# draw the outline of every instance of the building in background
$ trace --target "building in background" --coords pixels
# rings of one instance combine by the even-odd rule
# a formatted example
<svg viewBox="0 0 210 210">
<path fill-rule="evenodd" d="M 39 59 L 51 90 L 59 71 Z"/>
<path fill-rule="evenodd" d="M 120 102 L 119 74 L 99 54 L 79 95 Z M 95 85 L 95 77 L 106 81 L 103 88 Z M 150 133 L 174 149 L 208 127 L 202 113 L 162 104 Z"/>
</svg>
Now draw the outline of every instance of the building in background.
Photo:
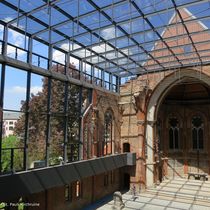
<svg viewBox="0 0 210 210">
<path fill-rule="evenodd" d="M 3 117 L 3 137 L 8 137 L 9 135 L 13 135 L 14 133 L 14 131 L 15 125 L 17 121 L 20 117 L 21 115 L 20 113 L 10 112 L 4 112 Z"/>
</svg>

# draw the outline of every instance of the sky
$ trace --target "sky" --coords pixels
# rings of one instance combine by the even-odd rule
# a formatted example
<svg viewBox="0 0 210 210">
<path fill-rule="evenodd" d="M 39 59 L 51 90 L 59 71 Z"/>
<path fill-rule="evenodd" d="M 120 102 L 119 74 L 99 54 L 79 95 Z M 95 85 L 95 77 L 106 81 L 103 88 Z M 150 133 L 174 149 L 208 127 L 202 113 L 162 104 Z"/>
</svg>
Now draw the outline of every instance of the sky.
<svg viewBox="0 0 210 210">
<path fill-rule="evenodd" d="M 26 82 L 27 72 L 18 70 L 11 67 L 7 67 L 6 70 L 5 92 L 4 99 L 5 99 L 4 108 L 7 109 L 19 110 L 20 108 L 21 100 L 25 100 L 26 94 Z M 101 26 L 105 26 L 110 24 L 109 20 L 104 17 L 106 16 L 100 16 L 97 12 L 90 16 L 82 18 L 80 22 L 99 33 L 106 40 L 115 38 L 115 35 L 120 36 L 123 34 L 118 29 L 115 33 L 115 27 L 111 26 L 99 32 L 98 27 Z M 95 9 L 85 0 L 80 0 L 79 4 L 74 0 L 68 1 L 58 1 L 57 5 L 74 17 L 77 17 L 78 13 L 78 6 L 79 6 L 79 15 L 91 11 Z M 133 12 L 134 8 L 129 8 L 128 4 L 122 4 L 113 9 L 104 9 L 105 12 L 116 21 L 121 21 L 125 20 L 130 9 L 133 18 L 138 16 L 137 12 Z M 172 5 L 169 0 L 134 0 L 137 4 L 146 14 L 154 11 L 154 7 L 150 4 L 155 2 L 155 9 L 166 9 Z M 27 49 L 28 41 L 24 36 L 10 29 L 8 36 L 8 41 L 14 45 Z M 138 19 L 130 23 L 122 24 L 121 27 L 128 32 L 137 32 L 147 28 L 147 25 L 143 24 L 142 19 Z M 207 15 L 209 15 L 209 10 L 210 4 L 207 2 L 201 5 L 192 6 L 188 8 L 195 16 L 200 17 Z M 17 12 L 6 7 L 0 2 L 0 19 L 7 22 L 18 16 Z M 162 15 L 150 17 L 150 20 L 155 27 L 167 24 L 173 13 L 174 12 L 169 12 L 169 13 Z M 72 22 L 67 23 L 57 28 L 68 35 L 70 35 L 84 32 L 85 30 L 74 25 L 74 32 Z M 31 90 L 33 94 L 37 94 L 42 88 L 42 77 L 37 75 L 32 76 Z M 35 8 L 45 3 L 41 0 L 33 1 L 25 0 L 21 0 L 21 8 L 28 12 L 31 8 Z M 46 57 L 48 53 L 48 48 L 44 45 L 34 40 L 33 45 L 33 52 Z M 27 31 L 34 33 L 44 29 L 42 26 L 29 19 Z M 57 22 L 68 20 L 65 16 L 57 13 L 56 10 L 52 9 L 52 13 L 55 18 L 51 20 L 53 25 L 59 23 Z M 64 64 L 65 57 L 63 53 L 57 50 L 53 50 L 53 60 Z M 68 43 L 64 41 L 57 46 L 68 51 L 79 47 L 76 44 Z M 44 22 L 48 22 L 48 9 L 44 11 L 38 12 L 33 15 L 38 18 L 39 18 Z M 133 37 L 141 43 L 145 39 L 149 41 L 154 39 L 154 35 L 150 32 L 144 35 L 146 37 L 140 36 Z M 100 6 L 106 6 L 111 3 L 119 1 L 120 0 L 94 0 L 94 2 Z M 119 48 L 128 45 L 128 41 L 127 38 L 116 42 L 113 40 L 112 44 Z M 91 37 L 86 35 L 85 37 L 78 37 L 77 40 L 83 44 L 89 45 Z M 105 44 L 97 45 L 92 49 L 100 53 L 105 52 Z M 15 53 L 14 48 L 8 46 L 8 52 L 9 56 L 13 57 Z M 23 17 L 18 23 L 20 28 L 25 28 L 25 20 Z M 57 34 L 53 34 L 53 41 L 58 41 L 64 38 Z M 71 57 L 69 61 L 78 67 L 79 63 L 77 59 Z M 47 40 L 49 35 L 46 31 L 45 33 L 40 34 L 40 38 Z M 23 59 L 26 59 L 26 53 L 19 51 L 17 55 Z M 176 0 L 177 5 L 189 2 L 189 0 Z M 77 56 L 84 56 L 85 50 L 83 49 L 77 53 Z M 0 24 L 0 39 L 3 39 L 3 28 Z M 210 28 L 210 22 L 208 19 L 202 22 Z M 137 51 L 136 47 L 130 50 L 130 56 Z M 7 0 L 17 6 L 18 1 L 14 0 Z M 99 40 L 95 37 L 93 37 L 92 43 L 98 43 Z M 119 63 L 126 64 L 126 59 L 120 59 Z M 93 63 L 98 61 L 97 57 L 91 60 Z M 110 59 L 117 55 L 110 53 Z M 46 67 L 46 62 L 42 61 L 43 67 Z M 87 71 L 90 71 L 90 67 L 86 64 Z M 86 55 L 90 55 L 90 53 L 87 49 Z M 32 61 L 36 64 L 36 58 Z M 101 21 L 99 25 L 99 18 L 101 18 Z M 153 48 L 152 44 L 149 48 Z M 113 50 L 111 46 L 109 50 Z M 122 80 L 125 82 L 126 78 Z M 106 67 L 102 65 L 101 67 Z"/>
</svg>

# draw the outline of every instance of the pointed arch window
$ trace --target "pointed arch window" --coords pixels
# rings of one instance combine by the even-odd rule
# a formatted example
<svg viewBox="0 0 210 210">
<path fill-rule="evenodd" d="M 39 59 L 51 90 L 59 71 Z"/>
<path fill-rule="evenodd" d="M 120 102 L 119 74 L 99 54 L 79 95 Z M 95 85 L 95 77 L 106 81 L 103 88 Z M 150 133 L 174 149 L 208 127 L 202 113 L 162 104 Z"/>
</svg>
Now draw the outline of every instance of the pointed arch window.
<svg viewBox="0 0 210 210">
<path fill-rule="evenodd" d="M 113 134 L 113 117 L 112 112 L 108 110 L 105 114 L 104 119 L 104 143 L 103 147 L 104 155 L 111 154 L 112 152 L 112 142 L 113 138 L 112 140 Z"/>
<path fill-rule="evenodd" d="M 202 116 L 194 116 L 192 119 L 192 145 L 194 150 L 196 150 L 203 149 L 204 147 L 204 123 L 202 118 L 200 117 Z"/>
<path fill-rule="evenodd" d="M 178 119 L 175 117 L 173 117 L 169 119 L 169 149 L 179 149 L 179 137 L 180 127 Z"/>
</svg>

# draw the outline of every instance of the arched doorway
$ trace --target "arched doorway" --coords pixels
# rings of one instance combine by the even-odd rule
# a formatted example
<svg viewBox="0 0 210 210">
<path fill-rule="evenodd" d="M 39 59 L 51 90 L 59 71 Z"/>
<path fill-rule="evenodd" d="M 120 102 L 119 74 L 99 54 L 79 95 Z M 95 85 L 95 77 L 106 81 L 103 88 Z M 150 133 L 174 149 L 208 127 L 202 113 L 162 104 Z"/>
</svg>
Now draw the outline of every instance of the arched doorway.
<svg viewBox="0 0 210 210">
<path fill-rule="evenodd" d="M 128 143 L 123 143 L 123 152 L 130 152 L 130 144 Z"/>
<path fill-rule="evenodd" d="M 175 84 L 164 98 L 158 111 L 158 119 L 162 120 L 160 140 L 160 146 L 161 156 L 167 159 L 164 164 L 165 170 L 163 176 L 170 178 L 178 177 L 182 178 L 186 177 L 188 172 L 201 173 L 208 173 L 208 155 L 204 155 L 204 153 L 209 151 L 206 150 L 208 137 L 207 133 L 208 127 L 206 116 L 208 116 L 209 104 L 209 98 L 210 88 L 199 80 L 186 78 Z"/>
<path fill-rule="evenodd" d="M 184 148 L 182 144 L 186 144 L 185 140 L 180 141 L 178 132 L 183 132 L 182 121 L 179 116 L 174 116 L 171 112 L 171 120 L 169 115 L 167 119 L 161 120 L 167 125 L 168 133 L 165 130 L 165 141 L 169 141 L 166 144 L 160 142 L 157 155 L 157 148 L 155 148 L 157 136 L 162 134 L 157 134 L 161 109 L 164 110 L 163 105 L 165 103 L 172 97 L 180 99 L 178 93 L 181 94 L 183 91 L 183 84 L 189 89 L 187 90 L 191 90 L 194 88 L 186 85 L 190 85 L 196 86 L 195 90 L 205 90 L 205 97 L 209 96 L 209 91 L 210 78 L 206 75 L 195 70 L 190 69 L 186 69 L 179 72 L 179 77 L 175 77 L 176 73 L 173 73 L 164 78 L 155 89 L 152 94 L 149 101 L 147 109 L 146 142 L 147 163 L 153 163 L 158 160 L 157 156 L 161 155 L 161 152 L 168 151 L 170 145 L 172 149 L 176 150 L 176 147 Z M 148 164 L 146 167 L 146 179 L 147 187 L 152 186 L 156 180 L 157 182 L 157 176 L 161 176 L 157 169 L 157 164 Z M 182 175 L 190 170 L 194 170 L 197 163 L 195 158 L 189 162 L 189 158 L 182 158 L 182 163 L 176 160 L 171 160 L 171 164 L 182 168 Z M 189 131 L 190 127 L 192 123 L 192 119 L 189 118 L 186 124 L 188 131 L 187 138 L 191 138 L 187 140 L 192 143 L 192 129 Z M 164 170 L 164 175 L 168 175 L 164 165 L 158 167 L 158 169 Z M 204 99 L 197 96 L 200 94 L 195 95 L 194 99 L 202 101 Z M 196 114 L 200 113 L 195 111 L 190 114 L 192 114 L 191 118 Z M 171 174 L 179 173 L 176 167 L 174 173 L 171 172 Z M 185 96 L 190 96 L 186 91 Z M 177 113 L 177 109 L 175 109 L 174 113 Z M 194 152 L 194 156 L 196 157 L 196 152 Z M 179 119 L 178 123 L 175 121 Z M 176 158 L 179 154 L 176 154 Z M 187 164 L 183 161 L 187 161 Z"/>
</svg>

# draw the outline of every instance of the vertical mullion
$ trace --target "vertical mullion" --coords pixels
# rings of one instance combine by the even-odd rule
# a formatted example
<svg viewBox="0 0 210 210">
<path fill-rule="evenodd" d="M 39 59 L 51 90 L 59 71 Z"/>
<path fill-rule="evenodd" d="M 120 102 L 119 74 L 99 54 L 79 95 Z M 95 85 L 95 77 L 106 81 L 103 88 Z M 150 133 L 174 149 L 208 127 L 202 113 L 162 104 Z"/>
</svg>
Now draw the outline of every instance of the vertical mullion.
<svg viewBox="0 0 210 210">
<path fill-rule="evenodd" d="M 49 164 L 49 152 L 50 140 L 51 130 L 50 132 L 50 127 L 51 111 L 51 81 L 52 83 L 51 78 L 48 78 L 48 93 L 47 108 L 47 121 L 46 136 L 46 153 L 45 166 L 47 166 L 48 168 Z"/>
<path fill-rule="evenodd" d="M 28 148 L 29 132 L 29 106 L 30 94 L 31 78 L 31 72 L 28 72 L 27 75 L 27 85 L 26 98 L 26 102 L 25 119 L 25 127 L 24 144 L 24 166 L 23 164 L 24 170 L 27 170 L 28 166 Z"/>
<path fill-rule="evenodd" d="M 70 68 L 70 52 L 69 52 L 65 54 L 65 75 L 69 75 L 70 72 L 68 72 Z M 73 71 L 72 73 L 72 78 L 73 76 Z"/>
<path fill-rule="evenodd" d="M 1 85 L 0 100 L 0 113 L 1 111 L 0 116 L 1 116 L 0 127 L 0 134 L 1 132 L 0 139 L 0 174 L 2 171 L 2 141 L 3 125 L 3 113 L 4 95 L 5 79 L 5 64 L 2 64 L 1 80 Z"/>
<path fill-rule="evenodd" d="M 68 82 L 65 82 L 65 94 L 64 109 L 64 148 L 63 146 L 64 154 L 63 152 L 64 158 L 64 163 L 68 162 L 67 161 L 67 152 L 68 136 Z"/>
<path fill-rule="evenodd" d="M 50 139 L 51 133 L 50 129 L 51 111 L 51 92 L 52 78 L 50 77 L 48 77 L 48 84 L 47 107 L 47 120 L 46 137 L 46 153 L 45 166 L 49 167 L 49 155 Z M 49 4 L 49 11 L 48 9 L 49 19 L 49 40 L 48 57 L 48 70 L 50 70 L 52 66 L 52 52 L 51 35 L 51 7 Z"/>
<path fill-rule="evenodd" d="M 32 37 L 29 37 L 28 50 L 28 63 L 31 64 L 32 64 L 32 55 L 33 45 L 33 41 Z"/>
<path fill-rule="evenodd" d="M 110 82 L 110 90 L 113 91 L 113 75 L 114 74 L 110 73 L 110 78 L 109 76 L 110 80 L 109 78 Z"/>
<path fill-rule="evenodd" d="M 113 146 L 112 143 L 113 143 L 112 139 L 113 135 L 113 118 L 111 121 L 111 133 L 110 131 L 111 135 L 110 134 L 111 138 L 111 153 L 112 155 L 112 150 Z"/>
<path fill-rule="evenodd" d="M 197 140 L 197 150 L 199 150 L 199 128 L 196 128 Z"/>
<path fill-rule="evenodd" d="M 3 41 L 3 51 L 2 53 L 5 57 L 7 54 L 8 40 L 8 25 L 7 25 L 5 26 L 4 26 Z"/>
<path fill-rule="evenodd" d="M 81 85 L 79 88 L 79 104 L 78 108 L 79 122 L 79 133 L 78 137 L 79 135 L 78 148 L 79 152 L 78 155 L 78 159 L 81 160 L 83 159 L 83 141 L 82 143 L 80 137 L 82 133 L 81 134 L 82 128 L 82 111 L 81 113 L 82 105 L 82 95 L 83 89 Z"/>
</svg>

